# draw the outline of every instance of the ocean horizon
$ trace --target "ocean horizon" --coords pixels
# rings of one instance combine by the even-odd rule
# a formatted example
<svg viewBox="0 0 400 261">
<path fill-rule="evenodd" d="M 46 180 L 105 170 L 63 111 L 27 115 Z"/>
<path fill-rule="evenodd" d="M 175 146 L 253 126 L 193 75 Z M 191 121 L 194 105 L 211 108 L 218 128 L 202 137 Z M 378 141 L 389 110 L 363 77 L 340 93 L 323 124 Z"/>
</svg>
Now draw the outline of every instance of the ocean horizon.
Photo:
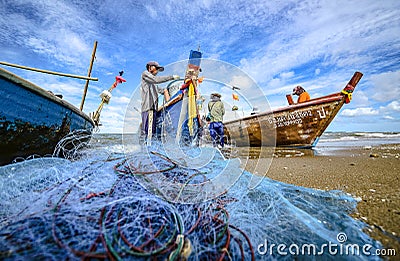
<svg viewBox="0 0 400 261">
<path fill-rule="evenodd" d="M 379 146 L 389 144 L 400 144 L 400 132 L 366 132 L 356 131 L 352 132 L 338 131 L 340 132 L 326 131 L 320 138 L 316 146 L 309 150 L 313 152 L 315 156 L 320 155 L 330 155 L 335 154 L 336 151 L 341 150 L 363 148 L 368 149 L 374 146 Z M 123 134 L 121 133 L 95 133 L 90 144 L 96 147 L 100 146 L 104 148 L 104 146 L 112 152 L 124 152 L 124 146 L 122 140 L 123 135 L 126 135 L 131 139 L 133 144 L 138 144 L 138 137 L 136 133 Z"/>
</svg>

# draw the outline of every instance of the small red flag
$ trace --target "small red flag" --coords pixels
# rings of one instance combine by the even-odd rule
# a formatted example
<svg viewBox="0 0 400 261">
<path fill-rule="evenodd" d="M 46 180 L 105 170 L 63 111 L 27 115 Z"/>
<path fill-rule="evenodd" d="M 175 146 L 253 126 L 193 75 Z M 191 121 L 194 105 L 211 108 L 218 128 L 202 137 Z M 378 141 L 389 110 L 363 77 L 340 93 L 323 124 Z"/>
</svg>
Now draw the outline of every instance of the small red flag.
<svg viewBox="0 0 400 261">
<path fill-rule="evenodd" d="M 116 82 L 120 83 L 125 82 L 126 82 L 126 80 L 120 76 L 116 76 Z"/>
<path fill-rule="evenodd" d="M 239 96 L 236 94 L 234 93 L 232 94 L 233 100 L 235 100 L 239 101 Z"/>
<path fill-rule="evenodd" d="M 126 80 L 120 76 L 116 76 L 116 79 L 113 85 L 112 84 L 112 89 L 116 88 L 119 83 L 120 83 L 126 82 Z"/>
</svg>

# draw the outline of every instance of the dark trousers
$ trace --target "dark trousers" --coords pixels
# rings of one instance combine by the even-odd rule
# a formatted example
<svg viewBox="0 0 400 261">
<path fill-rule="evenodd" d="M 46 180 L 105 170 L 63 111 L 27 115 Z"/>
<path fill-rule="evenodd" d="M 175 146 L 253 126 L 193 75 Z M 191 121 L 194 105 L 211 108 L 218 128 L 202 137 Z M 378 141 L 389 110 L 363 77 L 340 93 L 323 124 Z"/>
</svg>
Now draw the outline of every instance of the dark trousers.
<svg viewBox="0 0 400 261">
<path fill-rule="evenodd" d="M 211 122 L 209 125 L 210 136 L 212 137 L 213 146 L 221 145 L 223 148 L 224 144 L 224 126 L 222 122 Z"/>
</svg>

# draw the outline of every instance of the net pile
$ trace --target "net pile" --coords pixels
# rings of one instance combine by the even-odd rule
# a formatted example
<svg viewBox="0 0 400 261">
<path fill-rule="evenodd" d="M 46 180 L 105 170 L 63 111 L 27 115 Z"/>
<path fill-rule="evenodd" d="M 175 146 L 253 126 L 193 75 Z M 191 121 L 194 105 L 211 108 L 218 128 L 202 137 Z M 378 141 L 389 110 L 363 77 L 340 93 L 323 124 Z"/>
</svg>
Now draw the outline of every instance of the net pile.
<svg viewBox="0 0 400 261">
<path fill-rule="evenodd" d="M 226 160 L 215 149 L 187 150 L 184 158 L 171 148 L 156 144 L 141 151 L 127 155 L 99 149 L 88 150 L 75 161 L 56 158 L 39 158 L 0 167 L 0 258 L 8 260 L 32 259 L 75 260 L 83 259 L 136 260 L 239 260 L 272 259 L 293 260 L 293 255 L 278 254 L 276 246 L 269 253 L 267 244 L 315 244 L 317 252 L 322 251 L 321 246 L 329 242 L 337 243 L 337 233 L 344 233 L 349 236 L 345 244 L 371 244 L 373 249 L 379 248 L 380 244 L 368 237 L 362 230 L 366 225 L 349 217 L 349 213 L 355 209 L 356 202 L 353 198 L 339 191 L 322 191 L 304 188 L 277 182 L 266 178 L 254 189 L 248 189 L 252 173 L 238 171 L 237 160 Z M 326 252 L 319 255 L 312 254 L 295 256 L 300 259 L 336 259 L 340 257 L 349 260 L 349 256 L 332 255 Z M 202 162 L 195 168 L 190 168 L 188 162 Z M 362 259 L 366 256 L 350 256 L 354 259 Z M 225 170 L 228 175 L 219 175 Z"/>
</svg>

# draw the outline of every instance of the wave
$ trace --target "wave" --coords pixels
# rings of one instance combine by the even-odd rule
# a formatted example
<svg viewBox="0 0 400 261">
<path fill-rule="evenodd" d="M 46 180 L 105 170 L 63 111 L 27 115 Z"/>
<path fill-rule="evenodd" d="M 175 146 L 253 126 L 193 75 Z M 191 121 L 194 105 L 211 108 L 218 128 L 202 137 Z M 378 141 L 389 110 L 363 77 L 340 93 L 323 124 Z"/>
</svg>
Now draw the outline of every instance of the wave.
<svg viewBox="0 0 400 261">
<path fill-rule="evenodd" d="M 385 143 L 400 143 L 400 133 L 394 132 L 327 132 L 322 135 L 319 142 L 321 143 L 328 142 L 350 142 L 354 141 L 367 142 L 372 142 L 370 141 Z"/>
</svg>

